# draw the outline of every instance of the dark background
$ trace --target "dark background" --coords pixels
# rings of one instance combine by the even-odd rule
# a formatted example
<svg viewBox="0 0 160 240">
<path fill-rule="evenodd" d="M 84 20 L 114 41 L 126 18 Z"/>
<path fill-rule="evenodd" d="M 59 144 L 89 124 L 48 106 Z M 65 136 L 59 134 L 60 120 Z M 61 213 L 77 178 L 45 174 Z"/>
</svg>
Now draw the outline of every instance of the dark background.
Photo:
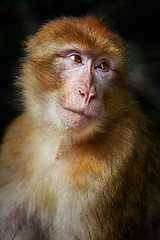
<svg viewBox="0 0 160 240">
<path fill-rule="evenodd" d="M 15 107 L 13 82 L 18 74 L 19 64 L 19 58 L 23 56 L 23 43 L 28 35 L 35 33 L 37 29 L 45 22 L 49 20 L 63 15 L 68 16 L 77 16 L 92 13 L 97 16 L 102 16 L 112 29 L 120 34 L 125 41 L 128 52 L 130 74 L 129 79 L 130 84 L 134 90 L 137 99 L 142 108 L 158 125 L 160 128 L 160 34 L 160 21 L 159 17 L 160 13 L 159 1 L 149 1 L 125 0 L 105 0 L 101 1 L 93 0 L 72 0 L 68 1 L 62 0 L 5 0 L 1 0 L 0 5 L 0 110 L 1 114 L 0 121 L 0 140 L 6 127 L 18 113 L 18 109 Z"/>
</svg>

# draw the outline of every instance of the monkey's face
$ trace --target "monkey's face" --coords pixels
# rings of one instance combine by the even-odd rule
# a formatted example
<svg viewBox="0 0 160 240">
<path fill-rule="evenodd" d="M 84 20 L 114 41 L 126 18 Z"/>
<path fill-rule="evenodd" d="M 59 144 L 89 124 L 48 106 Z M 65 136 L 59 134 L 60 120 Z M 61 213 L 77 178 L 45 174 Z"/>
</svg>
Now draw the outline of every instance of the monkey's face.
<svg viewBox="0 0 160 240">
<path fill-rule="evenodd" d="M 63 87 L 58 96 L 58 99 L 56 109 L 58 115 L 63 124 L 69 128 L 76 129 L 82 129 L 87 127 L 88 125 L 96 123 L 105 116 L 103 105 L 103 90 L 107 81 L 114 76 L 114 71 L 113 66 L 111 59 L 108 55 L 103 55 L 96 57 L 90 52 L 85 49 L 75 46 L 70 45 L 64 47 L 61 51 L 57 52 L 54 64 L 56 64 L 56 68 L 59 75 L 62 81 Z"/>
</svg>

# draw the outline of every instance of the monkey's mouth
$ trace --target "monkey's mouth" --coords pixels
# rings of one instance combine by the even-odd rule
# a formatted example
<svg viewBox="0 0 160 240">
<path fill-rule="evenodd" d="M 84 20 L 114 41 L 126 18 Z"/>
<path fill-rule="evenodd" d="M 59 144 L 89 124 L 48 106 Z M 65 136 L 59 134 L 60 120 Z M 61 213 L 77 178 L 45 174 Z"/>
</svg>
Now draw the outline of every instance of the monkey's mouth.
<svg viewBox="0 0 160 240">
<path fill-rule="evenodd" d="M 88 118 L 91 118 L 91 115 L 87 114 L 82 110 L 78 110 L 65 107 L 63 107 L 64 109 L 70 112 L 81 115 Z"/>
<path fill-rule="evenodd" d="M 68 128 L 77 129 L 82 129 L 86 127 L 90 122 L 90 121 L 92 118 L 92 116 L 84 112 L 84 111 L 71 108 L 66 107 L 61 105 L 61 106 L 58 107 L 58 115 L 59 115 L 61 120 Z"/>
</svg>

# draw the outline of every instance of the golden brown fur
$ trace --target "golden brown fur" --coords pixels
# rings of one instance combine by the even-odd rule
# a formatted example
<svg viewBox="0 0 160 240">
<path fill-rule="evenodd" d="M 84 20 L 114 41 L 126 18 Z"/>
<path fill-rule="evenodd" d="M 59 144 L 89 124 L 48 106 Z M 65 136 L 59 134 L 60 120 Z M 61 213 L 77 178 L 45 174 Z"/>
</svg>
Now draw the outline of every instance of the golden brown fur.
<svg viewBox="0 0 160 240">
<path fill-rule="evenodd" d="M 1 147 L 0 160 L 0 240 L 36 240 L 40 239 L 73 240 L 147 240 L 160 240 L 160 157 L 159 150 L 160 142 L 158 134 L 151 123 L 138 108 L 125 87 L 126 77 L 125 52 L 122 41 L 119 36 L 106 29 L 99 19 L 91 17 L 84 18 L 64 18 L 52 21 L 44 26 L 29 42 L 26 50 L 27 56 L 23 64 L 19 85 L 22 89 L 22 94 L 24 105 L 24 111 L 8 128 Z M 95 58 L 106 52 L 112 55 L 116 65 L 116 75 L 101 89 L 103 98 L 102 111 L 96 122 L 84 129 L 76 130 L 62 127 L 59 122 L 54 125 L 48 118 L 45 108 L 49 101 L 57 96 L 59 92 L 63 91 L 63 80 L 60 73 L 63 71 L 54 59 L 55 54 L 67 43 L 79 45 Z"/>
</svg>

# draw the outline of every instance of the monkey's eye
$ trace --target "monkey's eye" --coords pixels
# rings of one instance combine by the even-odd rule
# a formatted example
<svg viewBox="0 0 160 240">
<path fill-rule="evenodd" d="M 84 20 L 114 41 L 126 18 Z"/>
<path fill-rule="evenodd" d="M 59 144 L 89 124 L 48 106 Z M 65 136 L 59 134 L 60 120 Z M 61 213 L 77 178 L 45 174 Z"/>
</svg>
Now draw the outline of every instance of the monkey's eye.
<svg viewBox="0 0 160 240">
<path fill-rule="evenodd" d="M 76 54 L 71 54 L 73 55 L 68 56 L 69 59 L 74 62 L 78 63 L 82 63 L 82 59 L 80 55 Z"/>
<path fill-rule="evenodd" d="M 103 70 L 103 71 L 107 71 L 105 72 L 109 71 L 110 67 L 109 63 L 106 61 L 104 61 L 100 63 L 97 67 Z"/>
</svg>

